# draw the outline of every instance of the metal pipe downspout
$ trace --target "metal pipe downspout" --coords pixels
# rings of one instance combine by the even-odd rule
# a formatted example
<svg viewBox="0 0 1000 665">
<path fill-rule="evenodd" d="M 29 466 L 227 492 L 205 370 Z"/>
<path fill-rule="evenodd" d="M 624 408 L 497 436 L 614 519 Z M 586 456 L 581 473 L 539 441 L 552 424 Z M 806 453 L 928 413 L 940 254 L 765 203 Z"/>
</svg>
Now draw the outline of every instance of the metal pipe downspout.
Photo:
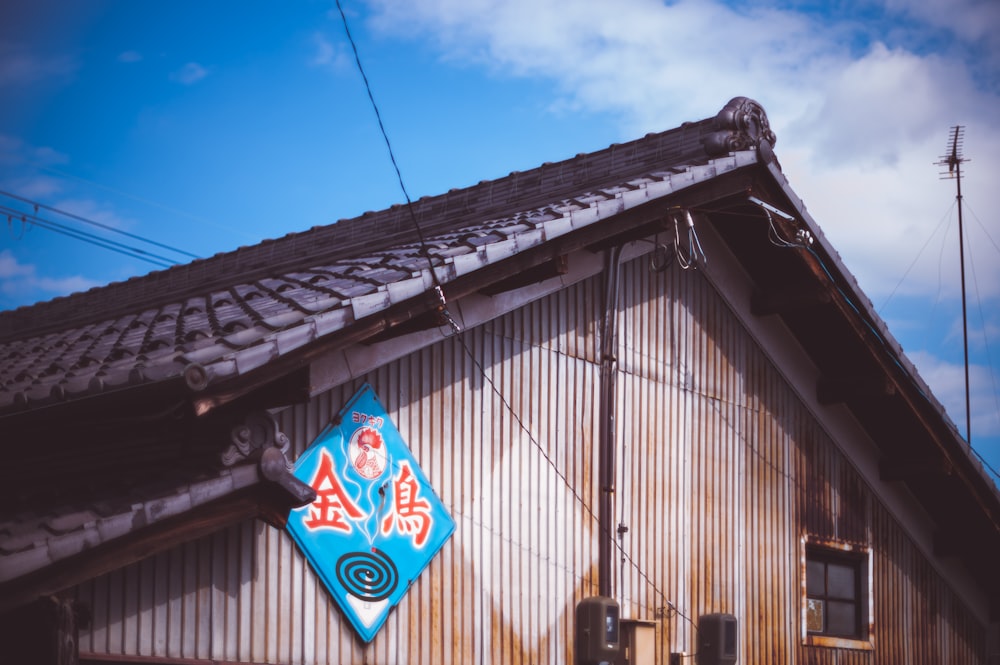
<svg viewBox="0 0 1000 665">
<path fill-rule="evenodd" d="M 618 303 L 621 247 L 616 246 L 606 250 L 604 272 L 605 282 L 604 309 L 601 333 L 601 348 L 599 424 L 599 462 L 598 471 L 600 492 L 598 516 L 599 544 L 598 577 L 599 596 L 612 597 L 613 502 L 615 490 L 616 402 Z"/>
</svg>

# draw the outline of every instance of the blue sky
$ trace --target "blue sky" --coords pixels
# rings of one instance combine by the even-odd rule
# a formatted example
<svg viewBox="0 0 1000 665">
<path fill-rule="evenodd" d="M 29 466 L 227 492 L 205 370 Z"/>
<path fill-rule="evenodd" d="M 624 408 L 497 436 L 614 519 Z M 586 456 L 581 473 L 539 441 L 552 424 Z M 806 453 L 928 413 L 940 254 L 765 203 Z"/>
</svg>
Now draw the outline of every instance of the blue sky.
<svg viewBox="0 0 1000 665">
<path fill-rule="evenodd" d="M 950 126 L 965 124 L 965 216 L 974 444 L 997 470 L 1000 464 L 1000 138 L 1000 4 L 992 0 L 744 1 L 740 2 L 625 0 L 343 0 L 410 195 L 433 195 L 713 115 L 733 96 L 746 95 L 763 103 L 778 137 L 776 151 L 793 186 L 962 432 L 965 428 L 955 183 L 939 180 L 935 163 L 944 152 Z M 0 17 L 0 189 L 203 257 L 401 202 L 400 192 L 334 3 L 323 1 L 212 3 L 40 2 L 2 4 Z M 12 308 L 151 271 L 156 266 L 10 219 L 0 231 L 0 309 Z M 44 217 L 134 246 L 135 242 L 43 211 Z M 15 199 L 0 194 L 0 206 L 31 211 Z M 173 261 L 189 257 L 146 246 Z"/>
</svg>

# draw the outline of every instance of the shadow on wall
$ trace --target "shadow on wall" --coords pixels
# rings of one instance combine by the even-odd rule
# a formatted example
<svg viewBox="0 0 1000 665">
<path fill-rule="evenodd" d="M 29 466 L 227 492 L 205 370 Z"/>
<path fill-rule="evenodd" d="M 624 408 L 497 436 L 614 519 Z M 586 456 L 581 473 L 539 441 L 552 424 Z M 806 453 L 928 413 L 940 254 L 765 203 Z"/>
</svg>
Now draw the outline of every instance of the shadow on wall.
<svg viewBox="0 0 1000 665">
<path fill-rule="evenodd" d="M 260 520 L 246 520 L 215 533 L 162 552 L 80 585 L 65 594 L 90 609 L 90 628 L 80 630 L 80 648 L 82 652 L 165 655 L 164 645 L 189 643 L 205 637 L 214 629 L 223 628 L 232 635 L 253 620 L 254 606 L 264 599 L 253 598 L 253 582 L 258 574 L 258 544 L 268 526 Z M 192 634 L 187 636 L 176 634 L 186 626 Z M 183 655 L 196 657 L 193 648 Z"/>
</svg>

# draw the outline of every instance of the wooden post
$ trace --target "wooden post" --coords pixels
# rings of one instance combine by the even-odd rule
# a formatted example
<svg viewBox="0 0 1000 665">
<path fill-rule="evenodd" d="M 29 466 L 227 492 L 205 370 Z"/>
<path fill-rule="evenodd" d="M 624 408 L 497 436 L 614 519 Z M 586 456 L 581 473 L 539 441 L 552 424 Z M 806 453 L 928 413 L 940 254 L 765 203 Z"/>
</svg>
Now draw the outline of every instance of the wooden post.
<svg viewBox="0 0 1000 665">
<path fill-rule="evenodd" d="M 54 596 L 45 596 L 29 604 L 12 610 L 0 616 L 0 652 L 12 663 L 36 663 L 40 665 L 77 665 L 79 661 L 77 618 L 73 601 L 60 599 Z"/>
</svg>

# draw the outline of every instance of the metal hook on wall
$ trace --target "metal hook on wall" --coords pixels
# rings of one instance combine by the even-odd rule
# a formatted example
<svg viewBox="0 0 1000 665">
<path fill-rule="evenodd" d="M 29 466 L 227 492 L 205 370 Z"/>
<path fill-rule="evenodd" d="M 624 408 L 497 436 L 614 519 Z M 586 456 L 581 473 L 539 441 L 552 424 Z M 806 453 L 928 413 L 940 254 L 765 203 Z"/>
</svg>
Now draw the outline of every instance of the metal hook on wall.
<svg viewBox="0 0 1000 665">
<path fill-rule="evenodd" d="M 649 261 L 649 270 L 656 272 L 662 272 L 669 268 L 673 262 L 676 255 L 675 246 L 660 242 L 658 233 L 654 244 L 654 248 Z"/>
<path fill-rule="evenodd" d="M 707 258 L 700 243 L 694 224 L 694 220 L 690 210 L 677 208 L 671 211 L 671 218 L 673 225 L 677 261 L 681 268 L 685 270 L 696 267 L 698 263 L 707 264 Z M 686 245 L 681 243 L 681 229 L 682 223 L 686 228 L 687 241 Z"/>
</svg>

